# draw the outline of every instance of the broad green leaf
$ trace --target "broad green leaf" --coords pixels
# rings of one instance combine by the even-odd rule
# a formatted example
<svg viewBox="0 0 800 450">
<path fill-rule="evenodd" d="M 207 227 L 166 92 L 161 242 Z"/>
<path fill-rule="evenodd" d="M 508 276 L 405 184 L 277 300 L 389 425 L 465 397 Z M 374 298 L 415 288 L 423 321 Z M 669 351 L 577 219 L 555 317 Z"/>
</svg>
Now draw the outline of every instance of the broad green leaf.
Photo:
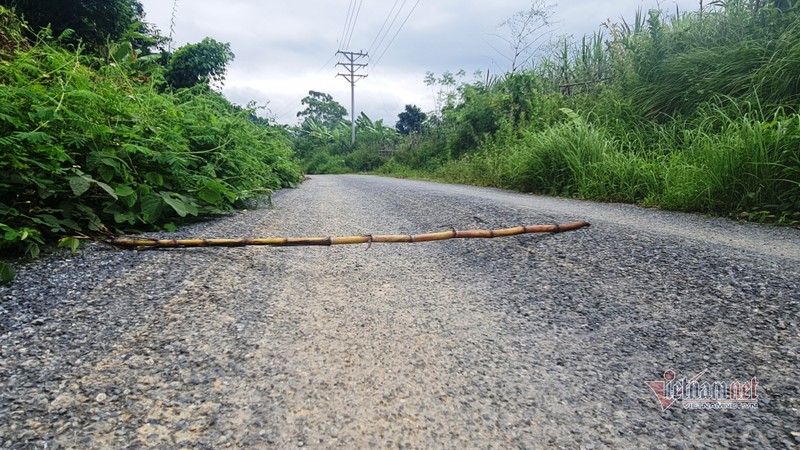
<svg viewBox="0 0 800 450">
<path fill-rule="evenodd" d="M 132 59 L 134 52 L 133 48 L 130 42 L 124 42 L 115 45 L 112 49 L 111 52 L 113 59 L 118 62 L 123 62 L 121 61 Z"/>
<path fill-rule="evenodd" d="M 146 181 L 151 185 L 156 186 L 162 186 L 164 182 L 163 176 L 161 174 L 153 172 L 148 172 L 145 176 Z"/>
<path fill-rule="evenodd" d="M 136 194 L 130 196 L 124 197 L 122 199 L 125 205 L 129 208 L 133 208 L 136 203 L 137 203 L 138 197 Z"/>
<path fill-rule="evenodd" d="M 41 199 L 45 200 L 54 196 L 56 193 L 54 190 L 48 187 L 41 186 L 37 186 L 37 193 Z"/>
<path fill-rule="evenodd" d="M 116 170 L 114 168 L 107 166 L 101 166 L 98 170 L 100 176 L 103 180 L 107 182 L 111 182 L 116 174 Z"/>
<path fill-rule="evenodd" d="M 143 197 L 152 193 L 153 191 L 152 187 L 148 185 L 144 184 L 139 184 L 136 189 L 138 193 L 139 197 Z"/>
<path fill-rule="evenodd" d="M 196 205 L 192 202 L 184 200 L 187 206 L 187 210 L 189 215 L 196 216 L 200 213 Z"/>
<path fill-rule="evenodd" d="M 115 191 L 117 196 L 122 197 L 127 197 L 133 195 L 135 195 L 135 191 L 129 186 L 120 184 L 116 187 Z"/>
<path fill-rule="evenodd" d="M 118 201 L 118 197 L 115 191 L 112 187 L 105 183 L 97 181 L 94 181 L 97 185 L 107 193 L 113 198 Z"/>
<path fill-rule="evenodd" d="M 91 185 L 90 181 L 91 180 L 81 176 L 78 176 L 69 178 L 69 183 L 74 195 L 79 197 L 88 191 Z"/>
<path fill-rule="evenodd" d="M 151 195 L 143 196 L 140 203 L 143 219 L 147 223 L 155 223 L 160 216 L 164 206 L 164 202 L 161 196 Z"/>
<path fill-rule="evenodd" d="M 0 261 L 0 284 L 7 284 L 11 282 L 16 277 L 16 272 L 14 268 L 8 263 Z"/>
<path fill-rule="evenodd" d="M 160 54 L 151 54 L 153 55 L 149 55 L 138 57 L 137 61 L 141 63 L 155 63 L 159 61 L 162 57 L 162 55 Z"/>
<path fill-rule="evenodd" d="M 76 205 L 75 204 L 75 208 L 82 213 L 87 218 L 94 221 L 99 221 L 99 219 L 96 214 L 94 210 L 90 207 L 86 205 L 80 204 Z"/>
<path fill-rule="evenodd" d="M 58 245 L 59 248 L 69 247 L 72 253 L 76 252 L 80 245 L 80 240 L 74 237 L 66 237 L 59 240 Z"/>
<path fill-rule="evenodd" d="M 576 112 L 569 108 L 560 108 L 560 111 L 566 115 L 575 125 L 583 125 L 585 124 L 585 120 L 579 115 Z"/>
<path fill-rule="evenodd" d="M 60 223 L 65 227 L 72 230 L 77 231 L 81 231 L 81 227 L 78 223 L 74 221 L 69 219 L 64 219 L 66 220 L 61 220 Z"/>
<path fill-rule="evenodd" d="M 101 163 L 105 165 L 115 169 L 119 169 L 120 165 L 119 161 L 117 159 L 110 157 L 102 157 L 100 160 Z"/>
<path fill-rule="evenodd" d="M 190 210 L 190 205 L 183 201 L 179 199 L 172 197 L 171 193 L 163 192 L 162 191 L 161 196 L 166 203 L 175 210 L 176 213 L 181 217 L 185 217 L 189 214 Z"/>
<path fill-rule="evenodd" d="M 33 243 L 31 244 L 30 244 L 26 250 L 26 254 L 30 255 L 31 258 L 35 259 L 39 258 L 41 252 L 40 248 L 38 244 Z"/>
<path fill-rule="evenodd" d="M 206 188 L 202 188 L 197 194 L 198 198 L 208 203 L 213 204 L 217 204 L 222 201 L 222 197 L 220 192 L 212 189 Z"/>
<path fill-rule="evenodd" d="M 138 196 L 134 190 L 130 187 L 126 185 L 118 185 L 116 188 L 116 193 L 130 209 L 137 203 Z"/>
</svg>

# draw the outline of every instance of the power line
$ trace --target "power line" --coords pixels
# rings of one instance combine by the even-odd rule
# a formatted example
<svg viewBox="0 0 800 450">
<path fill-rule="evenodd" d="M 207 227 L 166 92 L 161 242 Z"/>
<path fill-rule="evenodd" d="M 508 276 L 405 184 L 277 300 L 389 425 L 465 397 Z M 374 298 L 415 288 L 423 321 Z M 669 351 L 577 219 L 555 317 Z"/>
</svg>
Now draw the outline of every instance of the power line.
<svg viewBox="0 0 800 450">
<path fill-rule="evenodd" d="M 395 8 L 399 2 L 399 0 L 395 0 L 394 4 L 388 14 L 377 34 L 370 45 L 369 50 L 368 48 L 368 53 L 371 53 L 378 39 L 383 31 L 391 16 Z"/>
<path fill-rule="evenodd" d="M 315 76 L 319 75 L 319 73 L 323 71 L 337 55 L 339 53 L 333 53 L 330 58 L 318 69 L 314 75 Z"/>
<path fill-rule="evenodd" d="M 374 48 L 376 53 L 385 40 L 394 25 L 407 2 L 407 0 L 403 0 L 403 2 L 400 6 L 391 22 L 389 26 L 385 31 L 383 35 L 380 39 L 378 43 Z M 390 14 L 391 16 L 391 11 Z"/>
<path fill-rule="evenodd" d="M 349 48 L 355 29 L 358 18 L 360 14 L 361 8 L 363 4 L 363 0 L 360 0 L 358 6 L 355 16 L 354 21 L 353 19 L 349 37 L 348 38 L 346 48 Z"/>
<path fill-rule="evenodd" d="M 339 45 L 341 49 L 344 45 L 345 36 L 346 36 L 349 29 L 350 21 L 352 17 L 352 13 L 354 9 L 355 1 L 357 0 L 350 0 L 350 3 L 344 27 L 342 33 L 340 37 Z"/>
<path fill-rule="evenodd" d="M 379 63 L 382 58 L 391 46 L 415 10 L 421 1 L 422 0 L 417 0 L 414 6 L 411 10 L 402 24 L 381 54 L 377 59 L 373 65 L 373 67 Z"/>
</svg>

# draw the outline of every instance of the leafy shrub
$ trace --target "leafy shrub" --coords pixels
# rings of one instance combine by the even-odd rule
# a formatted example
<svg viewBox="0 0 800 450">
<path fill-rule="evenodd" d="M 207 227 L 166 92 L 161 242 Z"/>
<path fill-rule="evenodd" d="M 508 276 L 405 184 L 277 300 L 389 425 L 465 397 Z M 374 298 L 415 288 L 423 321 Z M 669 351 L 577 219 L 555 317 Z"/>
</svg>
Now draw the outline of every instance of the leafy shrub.
<svg viewBox="0 0 800 450">
<path fill-rule="evenodd" d="M 389 159 L 383 154 L 386 150 L 394 148 L 401 136 L 395 129 L 385 126 L 381 120 L 374 122 L 362 113 L 356 122 L 356 130 L 357 138 L 355 146 L 352 145 L 352 129 L 350 123 L 340 119 L 335 119 L 337 113 L 324 115 L 316 111 L 315 115 L 327 118 L 325 123 L 313 118 L 307 118 L 301 126 L 294 129 L 294 147 L 302 157 L 303 171 L 314 174 L 338 174 L 354 172 L 372 171 L 382 166 Z M 314 110 L 329 110 L 338 111 L 339 107 L 328 94 L 312 91 L 316 99 L 306 98 L 303 103 L 314 105 Z"/>
<path fill-rule="evenodd" d="M 171 56 L 168 63 L 165 78 L 168 84 L 175 89 L 192 87 L 198 84 L 206 84 L 210 82 L 220 84 L 224 81 L 227 64 L 235 58 L 229 44 L 219 42 L 206 36 L 200 43 L 185 45 L 177 50 Z"/>
<path fill-rule="evenodd" d="M 333 155 L 323 150 L 315 153 L 308 157 L 304 160 L 304 171 L 313 174 L 343 174 L 351 172 L 353 171 L 346 165 L 345 160 L 341 155 Z"/>
<path fill-rule="evenodd" d="M 0 67 L 0 209 L 1 248 L 4 254 L 24 252 L 37 257 L 40 246 L 63 234 L 105 229 L 120 232 L 158 228 L 195 216 L 222 213 L 251 198 L 268 195 L 272 190 L 300 182 L 298 168 L 293 161 L 288 135 L 284 131 L 251 121 L 254 112 L 233 106 L 219 94 L 202 85 L 172 93 L 161 93 L 146 77 L 132 76 L 133 69 L 124 60 L 110 65 L 97 57 L 59 48 L 40 40 L 35 46 L 4 59 Z"/>
</svg>

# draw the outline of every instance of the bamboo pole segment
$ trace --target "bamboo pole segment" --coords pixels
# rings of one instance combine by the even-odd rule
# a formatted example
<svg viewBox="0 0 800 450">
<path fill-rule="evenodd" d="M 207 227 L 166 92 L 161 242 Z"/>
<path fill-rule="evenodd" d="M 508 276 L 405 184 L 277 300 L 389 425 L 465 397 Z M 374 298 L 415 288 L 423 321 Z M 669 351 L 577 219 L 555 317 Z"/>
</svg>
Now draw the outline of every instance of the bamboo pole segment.
<svg viewBox="0 0 800 450">
<path fill-rule="evenodd" d="M 133 249 L 156 248 L 160 249 L 175 248 L 266 246 L 322 246 L 385 243 L 410 243 L 440 241 L 444 240 L 505 237 L 534 233 L 556 233 L 575 230 L 590 226 L 588 222 L 579 221 L 560 225 L 535 225 L 489 230 L 470 230 L 462 231 L 454 230 L 414 235 L 364 235 L 340 237 L 269 238 L 221 239 L 165 239 L 143 238 L 126 238 L 116 237 L 99 240 L 102 242 L 118 248 Z"/>
</svg>

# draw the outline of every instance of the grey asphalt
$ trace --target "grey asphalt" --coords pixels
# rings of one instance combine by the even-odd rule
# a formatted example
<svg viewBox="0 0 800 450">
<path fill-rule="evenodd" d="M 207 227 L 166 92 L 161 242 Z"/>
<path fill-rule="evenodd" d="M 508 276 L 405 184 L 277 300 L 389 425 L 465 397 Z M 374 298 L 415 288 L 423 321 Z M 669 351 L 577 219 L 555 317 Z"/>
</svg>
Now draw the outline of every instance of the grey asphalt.
<svg viewBox="0 0 800 450">
<path fill-rule="evenodd" d="M 0 287 L 0 448 L 694 448 L 797 448 L 800 443 L 800 337 L 800 231 L 623 205 L 550 198 L 490 189 L 351 175 L 313 177 L 298 188 L 276 193 L 273 208 L 256 209 L 186 227 L 169 237 L 252 237 L 419 233 L 452 229 L 492 228 L 588 220 L 592 227 L 567 233 L 395 245 L 123 251 L 92 244 L 78 255 L 61 255 L 21 266 L 14 285 Z M 680 379 L 702 373 L 699 382 L 758 382 L 750 409 L 687 409 L 696 404 L 680 399 L 664 411 L 647 382 L 661 382 L 669 369 Z"/>
</svg>

